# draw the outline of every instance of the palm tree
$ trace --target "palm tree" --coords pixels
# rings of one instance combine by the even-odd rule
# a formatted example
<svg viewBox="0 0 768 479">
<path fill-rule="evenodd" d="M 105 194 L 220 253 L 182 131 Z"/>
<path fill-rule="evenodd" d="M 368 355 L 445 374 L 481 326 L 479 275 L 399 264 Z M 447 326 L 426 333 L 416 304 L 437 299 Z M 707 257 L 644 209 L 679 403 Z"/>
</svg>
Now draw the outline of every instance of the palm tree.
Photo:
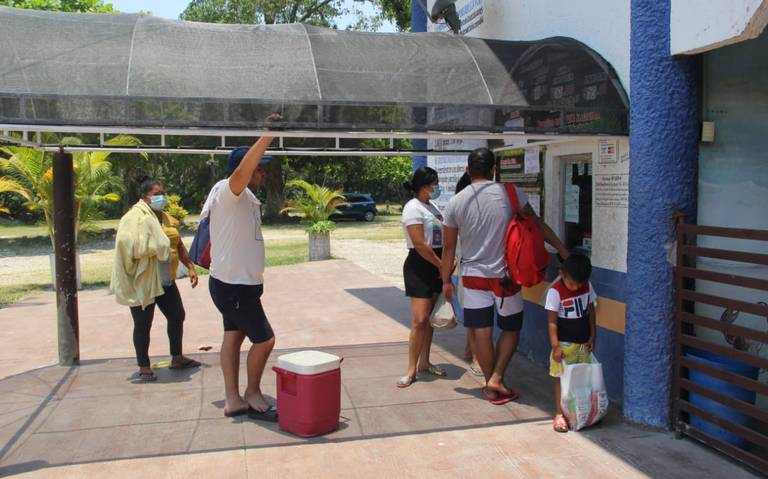
<svg viewBox="0 0 768 479">
<path fill-rule="evenodd" d="M 31 200 L 26 191 L 18 182 L 11 178 L 0 177 L 0 193 L 13 193 L 17 194 L 21 196 L 28 202 Z M 9 213 L 9 209 L 0 203 L 0 213 Z"/>
<path fill-rule="evenodd" d="M 285 207 L 281 212 L 292 212 L 301 214 L 309 236 L 309 251 L 310 261 L 330 259 L 330 231 L 335 228 L 335 223 L 329 220 L 331 215 L 338 212 L 337 207 L 347 201 L 340 190 L 331 190 L 325 187 L 311 184 L 303 180 L 292 180 L 285 186 L 292 187 L 297 187 L 304 191 L 299 198 L 287 201 Z"/>
<path fill-rule="evenodd" d="M 27 199 L 27 208 L 42 211 L 53 247 L 54 228 L 53 223 L 53 171 L 51 158 L 43 152 L 26 147 L 9 146 L 0 148 L 0 152 L 8 157 L 0 160 L 0 169 L 7 177 L 15 182 L 18 192 Z M 75 220 L 76 236 L 81 226 L 101 216 L 100 207 L 109 202 L 119 201 L 124 186 L 121 178 L 113 174 L 112 165 L 108 160 L 110 152 L 74 152 Z M 109 140 L 105 144 L 125 146 L 137 146 L 142 143 L 135 137 L 122 135 Z M 65 138 L 60 142 L 65 145 L 82 144 L 78 138 Z"/>
<path fill-rule="evenodd" d="M 50 178 L 46 174 L 51 168 L 51 162 L 44 152 L 25 147 L 13 146 L 0 147 L 0 152 L 9 158 L 0 159 L 0 170 L 5 174 L 6 178 L 14 182 L 18 191 L 23 191 L 22 196 L 27 200 L 24 206 L 33 211 L 42 211 L 51 239 L 53 235 L 52 212 L 52 198 L 50 194 Z"/>
</svg>

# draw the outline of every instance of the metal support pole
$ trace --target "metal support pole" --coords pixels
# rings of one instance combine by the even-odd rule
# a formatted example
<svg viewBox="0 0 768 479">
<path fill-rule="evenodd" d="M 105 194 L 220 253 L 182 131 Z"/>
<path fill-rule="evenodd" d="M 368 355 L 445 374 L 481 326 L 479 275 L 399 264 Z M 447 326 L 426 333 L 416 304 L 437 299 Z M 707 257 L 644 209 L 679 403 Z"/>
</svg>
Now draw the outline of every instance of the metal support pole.
<svg viewBox="0 0 768 479">
<path fill-rule="evenodd" d="M 59 363 L 63 366 L 71 366 L 79 363 L 79 327 L 76 272 L 76 252 L 74 198 L 74 180 L 73 157 L 62 149 L 54 155 L 53 163 L 54 229 L 57 315 Z"/>
</svg>

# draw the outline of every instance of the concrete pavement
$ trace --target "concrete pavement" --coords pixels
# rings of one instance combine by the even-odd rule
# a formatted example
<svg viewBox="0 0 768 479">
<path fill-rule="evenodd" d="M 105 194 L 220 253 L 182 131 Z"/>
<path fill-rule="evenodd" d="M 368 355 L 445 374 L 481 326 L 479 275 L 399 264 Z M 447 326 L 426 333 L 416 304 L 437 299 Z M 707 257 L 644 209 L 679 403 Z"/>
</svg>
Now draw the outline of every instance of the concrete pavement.
<svg viewBox="0 0 768 479">
<path fill-rule="evenodd" d="M 692 441 L 674 439 L 670 434 L 643 430 L 623 423 L 615 411 L 600 425 L 580 433 L 555 434 L 551 428 L 552 392 L 545 371 L 518 357 L 509 368 L 508 383 L 523 391 L 520 401 L 497 407 L 480 398 L 479 384 L 462 359 L 464 332 L 460 329 L 436 334 L 433 362 L 446 366 L 448 378 L 422 380 L 402 391 L 393 386 L 406 365 L 409 306 L 400 289 L 346 261 L 329 261 L 268 269 L 264 304 L 279 340 L 273 357 L 296 348 L 316 348 L 344 356 L 341 429 L 320 438 L 302 439 L 282 432 L 274 425 L 248 419 L 223 417 L 223 386 L 217 354 L 221 333 L 220 320 L 207 294 L 205 280 L 197 290 L 181 287 L 187 311 L 185 350 L 205 365 L 198 370 L 174 371 L 158 368 L 158 383 L 134 384 L 130 378 L 136 368 L 132 350 L 130 314 L 104 291 L 88 291 L 80 294 L 82 366 L 67 369 L 56 366 L 54 295 L 41 295 L 1 311 L 0 383 L 0 476 L 37 477 L 216 477 L 498 477 L 661 477 L 680 478 L 753 477 L 751 473 Z M 153 363 L 168 359 L 163 316 L 158 312 L 152 338 Z M 274 398 L 275 382 L 271 370 L 265 375 L 265 393 Z M 215 347 L 209 354 L 195 351 L 201 344 Z"/>
</svg>

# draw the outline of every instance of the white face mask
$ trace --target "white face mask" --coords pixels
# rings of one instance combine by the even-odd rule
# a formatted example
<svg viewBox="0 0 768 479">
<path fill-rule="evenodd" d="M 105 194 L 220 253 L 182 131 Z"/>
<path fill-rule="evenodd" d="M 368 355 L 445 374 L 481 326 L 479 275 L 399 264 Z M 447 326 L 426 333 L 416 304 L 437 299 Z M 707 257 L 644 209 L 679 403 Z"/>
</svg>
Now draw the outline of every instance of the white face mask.
<svg viewBox="0 0 768 479">
<path fill-rule="evenodd" d="M 442 191 L 439 185 L 438 185 L 436 186 L 435 186 L 430 195 L 431 199 L 438 199 L 440 196 L 442 192 Z"/>
</svg>

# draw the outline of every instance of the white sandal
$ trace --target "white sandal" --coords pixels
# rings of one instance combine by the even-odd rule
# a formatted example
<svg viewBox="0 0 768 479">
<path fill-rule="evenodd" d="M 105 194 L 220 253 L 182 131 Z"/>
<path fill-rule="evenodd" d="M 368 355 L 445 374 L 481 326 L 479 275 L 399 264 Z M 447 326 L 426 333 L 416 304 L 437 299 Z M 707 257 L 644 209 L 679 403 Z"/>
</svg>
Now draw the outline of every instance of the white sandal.
<svg viewBox="0 0 768 479">
<path fill-rule="evenodd" d="M 413 377 L 405 375 L 405 376 L 400 377 L 397 382 L 397 387 L 400 388 L 406 388 L 410 386 L 411 384 L 417 380 L 417 376 L 413 376 Z"/>
</svg>

